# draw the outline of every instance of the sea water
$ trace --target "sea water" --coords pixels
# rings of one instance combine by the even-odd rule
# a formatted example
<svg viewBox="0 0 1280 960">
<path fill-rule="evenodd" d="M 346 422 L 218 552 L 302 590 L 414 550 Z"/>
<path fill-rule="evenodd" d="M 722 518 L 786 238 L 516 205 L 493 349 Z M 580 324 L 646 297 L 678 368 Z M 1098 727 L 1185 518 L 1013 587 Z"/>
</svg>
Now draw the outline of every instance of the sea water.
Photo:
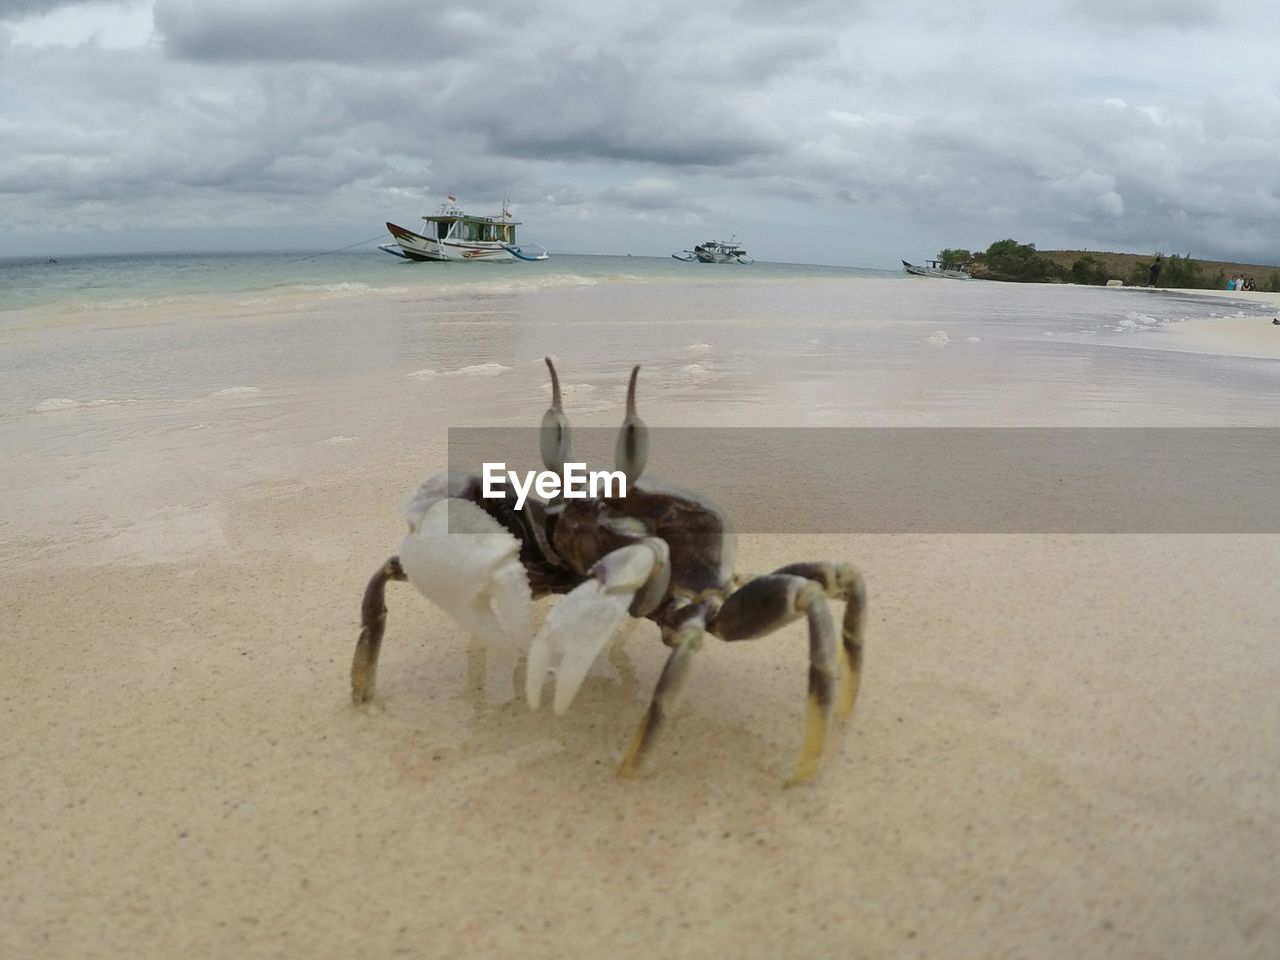
<svg viewBox="0 0 1280 960">
<path fill-rule="evenodd" d="M 690 265 L 667 258 L 567 256 L 532 264 L 419 264 L 363 253 L 87 257 L 0 264 L 0 418 L 109 404 L 193 400 L 223 391 L 323 390 L 346 378 L 427 378 L 466 371 L 493 377 L 487 392 L 501 395 L 509 384 L 496 376 L 551 353 L 562 355 L 571 381 L 640 363 L 697 386 L 703 398 L 761 399 L 785 384 L 788 398 L 770 397 L 781 417 L 949 421 L 968 413 L 1095 418 L 1139 408 L 1159 420 L 1164 388 L 1173 387 L 1177 417 L 1187 416 L 1187 392 L 1204 396 L 1197 411 L 1212 421 L 1267 414 L 1274 401 L 1267 362 L 1150 360 L 1161 344 L 1152 334 L 1185 320 L 1235 314 L 1265 316 L 1266 305 L 1149 290 L 930 281 L 885 271 L 788 264 Z"/>
<path fill-rule="evenodd" d="M 246 485 L 320 476 L 439 449 L 450 426 L 536 424 L 550 397 L 543 356 L 558 358 L 568 414 L 576 425 L 607 425 L 619 420 L 627 373 L 641 363 L 641 406 L 650 424 L 677 426 L 1280 426 L 1274 360 L 1171 350 L 1160 334 L 1185 321 L 1239 314 L 1266 322 L 1266 305 L 1151 290 L 928 280 L 883 271 L 783 264 L 701 265 L 664 258 L 560 256 L 536 264 L 419 264 L 364 253 L 106 257 L 0 263 L 0 441 L 6 456 L 0 480 L 0 533 L 28 531 L 63 514 L 106 516 L 163 505 L 176 509 L 208 502 Z"/>
</svg>

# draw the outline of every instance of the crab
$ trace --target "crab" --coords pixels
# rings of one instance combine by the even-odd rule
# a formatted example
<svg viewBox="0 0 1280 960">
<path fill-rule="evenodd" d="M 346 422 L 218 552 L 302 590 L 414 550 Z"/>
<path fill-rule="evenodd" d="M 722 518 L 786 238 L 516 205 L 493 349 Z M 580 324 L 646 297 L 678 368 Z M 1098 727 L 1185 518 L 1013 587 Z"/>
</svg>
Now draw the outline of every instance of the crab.
<svg viewBox="0 0 1280 960">
<path fill-rule="evenodd" d="M 422 483 L 402 509 L 409 528 L 398 554 L 389 558 L 370 579 L 362 602 L 361 627 L 351 670 L 352 700 L 359 706 L 374 697 L 377 664 L 386 623 L 385 588 L 388 581 L 408 581 L 506 662 L 526 654 L 526 696 L 530 707 L 539 707 L 547 675 L 555 675 L 554 710 L 559 715 L 569 707 L 592 665 L 628 616 L 654 621 L 670 651 L 646 713 L 621 762 L 619 774 L 635 777 L 644 769 L 656 739 L 678 704 L 696 654 L 707 634 L 729 642 L 758 638 L 804 616 L 808 620 L 809 664 L 805 728 L 797 766 L 788 783 L 804 782 L 818 773 L 831 715 L 852 713 L 862 671 L 866 594 L 862 576 L 850 563 L 800 562 L 752 578 L 733 574 L 735 538 L 723 514 L 705 497 L 641 480 L 648 452 L 648 429 L 635 411 L 638 365 L 631 370 L 624 421 L 616 445 L 617 468 L 626 478 L 625 490 L 588 498 L 519 499 L 507 486 L 500 496 L 487 496 L 479 475 L 445 470 Z M 561 474 L 570 455 L 570 433 L 555 365 L 547 357 L 553 396 L 540 428 L 541 457 L 548 470 Z M 561 595 L 534 636 L 532 626 L 532 600 L 549 595 Z M 842 628 L 838 636 L 828 600 L 845 602 Z"/>
</svg>

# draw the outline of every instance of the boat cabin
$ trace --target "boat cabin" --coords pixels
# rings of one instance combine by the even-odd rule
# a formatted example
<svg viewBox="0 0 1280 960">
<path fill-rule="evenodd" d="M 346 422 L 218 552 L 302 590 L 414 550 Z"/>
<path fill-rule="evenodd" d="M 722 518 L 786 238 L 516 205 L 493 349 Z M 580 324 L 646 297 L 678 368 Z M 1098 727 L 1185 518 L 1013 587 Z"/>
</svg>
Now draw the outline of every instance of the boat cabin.
<svg viewBox="0 0 1280 960">
<path fill-rule="evenodd" d="M 430 224 L 426 235 L 431 239 L 443 240 L 447 239 L 464 242 L 493 242 L 507 244 L 514 243 L 515 228 L 520 222 L 486 217 L 471 216 L 459 213 L 449 213 L 425 216 L 422 218 Z"/>
</svg>

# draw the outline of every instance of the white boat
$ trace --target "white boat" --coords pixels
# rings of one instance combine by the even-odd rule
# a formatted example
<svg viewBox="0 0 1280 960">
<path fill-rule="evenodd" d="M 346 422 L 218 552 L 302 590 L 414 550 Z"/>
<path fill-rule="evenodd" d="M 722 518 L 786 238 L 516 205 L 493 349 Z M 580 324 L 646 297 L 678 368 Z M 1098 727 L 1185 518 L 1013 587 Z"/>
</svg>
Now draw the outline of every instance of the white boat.
<svg viewBox="0 0 1280 960">
<path fill-rule="evenodd" d="M 904 271 L 908 274 L 914 276 L 931 277 L 966 280 L 971 279 L 970 275 L 963 270 L 961 264 L 934 260 L 926 260 L 926 266 L 918 266 L 902 260 Z"/>
<path fill-rule="evenodd" d="M 408 260 L 434 262 L 510 262 L 514 260 L 547 260 L 550 254 L 537 244 L 516 244 L 515 234 L 520 222 L 512 220 L 505 204 L 499 217 L 470 216 L 456 206 L 456 197 L 450 196 L 436 214 L 421 217 L 427 224 L 423 233 L 417 233 L 390 222 L 385 225 L 396 242 L 378 245 L 380 250 Z"/>
<path fill-rule="evenodd" d="M 670 255 L 676 259 L 685 262 L 722 263 L 731 263 L 750 264 L 755 262 L 732 236 L 729 241 L 719 241 L 713 240 L 697 245 L 691 250 L 686 250 Z"/>
</svg>

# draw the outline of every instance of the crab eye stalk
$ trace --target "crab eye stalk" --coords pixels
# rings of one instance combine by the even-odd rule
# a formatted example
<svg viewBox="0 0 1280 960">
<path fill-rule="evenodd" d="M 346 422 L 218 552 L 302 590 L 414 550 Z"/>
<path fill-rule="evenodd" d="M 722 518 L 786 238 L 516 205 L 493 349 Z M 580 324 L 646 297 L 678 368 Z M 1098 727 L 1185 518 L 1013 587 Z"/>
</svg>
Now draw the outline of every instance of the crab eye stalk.
<svg viewBox="0 0 1280 960">
<path fill-rule="evenodd" d="M 637 364 L 632 371 L 627 396 L 626 416 L 618 437 L 615 450 L 615 461 L 618 469 L 622 471 L 627 478 L 628 483 L 633 483 L 639 479 L 646 463 L 648 454 L 648 428 L 636 411 L 636 391 L 638 375 L 640 368 Z"/>
<path fill-rule="evenodd" d="M 561 391 L 557 373 L 550 357 L 544 358 L 550 372 L 552 384 L 552 405 L 543 415 L 540 431 L 540 447 L 542 459 L 547 469 L 562 475 L 564 466 L 570 455 L 570 444 L 569 423 L 562 409 Z"/>
</svg>

